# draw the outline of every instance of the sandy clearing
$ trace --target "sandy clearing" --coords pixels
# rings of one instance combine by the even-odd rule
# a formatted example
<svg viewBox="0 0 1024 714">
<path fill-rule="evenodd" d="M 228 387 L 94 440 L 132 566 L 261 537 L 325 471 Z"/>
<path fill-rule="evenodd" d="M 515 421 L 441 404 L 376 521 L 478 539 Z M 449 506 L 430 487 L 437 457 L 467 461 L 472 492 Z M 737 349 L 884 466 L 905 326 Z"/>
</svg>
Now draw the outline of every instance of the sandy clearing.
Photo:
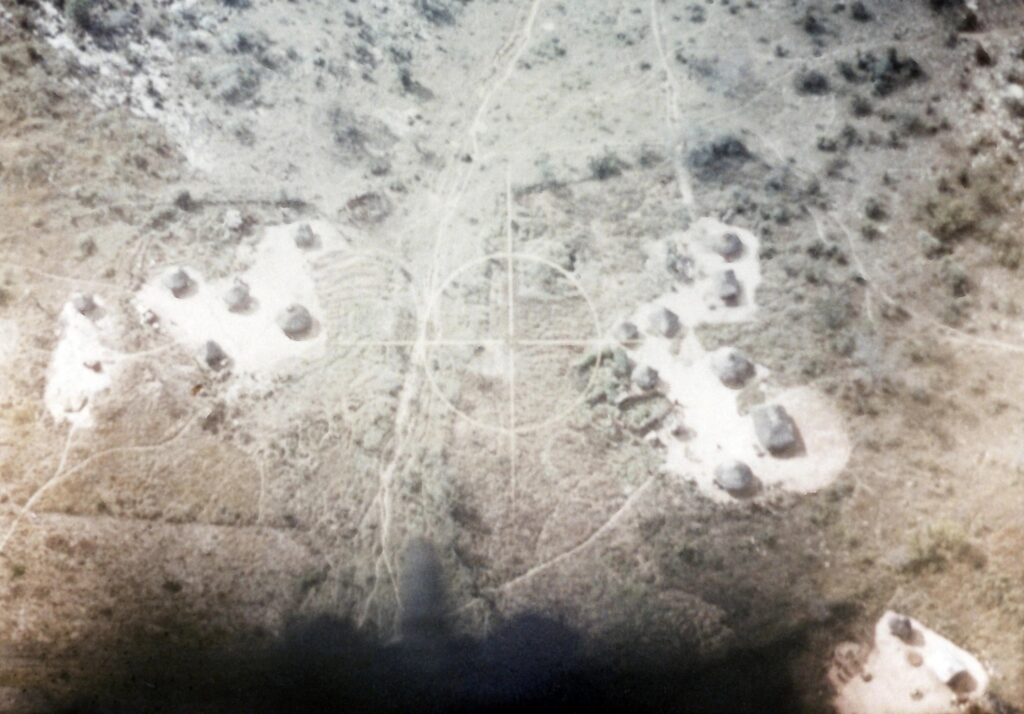
<svg viewBox="0 0 1024 714">
<path fill-rule="evenodd" d="M 683 327 L 680 337 L 670 338 L 649 334 L 629 353 L 638 365 L 652 366 L 658 373 L 665 394 L 676 406 L 675 421 L 665 426 L 657 436 L 666 447 L 666 471 L 694 480 L 703 493 L 719 502 L 731 502 L 735 499 L 714 484 L 714 468 L 725 461 L 740 460 L 750 467 L 764 489 L 775 487 L 799 493 L 813 493 L 830 484 L 844 468 L 852 451 L 842 417 L 827 398 L 808 387 L 772 393 L 767 384 L 768 370 L 757 365 L 752 380 L 768 402 L 782 405 L 798 425 L 804 449 L 786 458 L 774 458 L 759 447 L 750 416 L 738 408 L 739 391 L 723 384 L 710 366 L 717 352 L 707 352 L 693 330 L 700 325 L 745 322 L 757 317 L 756 291 L 761 281 L 758 238 L 749 231 L 704 217 L 683 233 L 669 239 L 678 255 L 691 262 L 692 282 L 681 282 L 674 291 L 640 308 L 631 319 L 644 330 L 652 313 L 663 306 L 677 315 Z M 737 305 L 727 305 L 714 294 L 715 275 L 732 270 L 743 289 Z M 730 260 L 716 253 L 712 245 L 728 232 L 738 236 L 743 244 L 742 253 Z M 676 429 L 681 423 L 686 429 L 681 436 Z M 668 252 L 651 259 L 667 259 Z"/>
<path fill-rule="evenodd" d="M 77 312 L 70 301 L 63 306 L 59 318 L 60 339 L 53 353 L 48 370 L 44 398 L 47 409 L 58 424 L 66 422 L 77 428 L 92 427 L 91 401 L 95 395 L 109 388 L 116 365 L 116 354 L 103 344 L 103 337 L 111 333 L 113 328 L 112 317 L 102 313 L 105 304 L 98 298 L 94 298 L 100 311 L 98 317 L 92 318 Z"/>
<path fill-rule="evenodd" d="M 873 647 L 858 673 L 844 673 L 838 657 L 829 674 L 838 690 L 835 704 L 838 714 L 941 714 L 959 709 L 969 701 L 977 701 L 986 693 L 989 680 L 988 672 L 974 656 L 912 618 L 907 618 L 912 627 L 913 636 L 908 642 L 894 635 L 890 623 L 902 615 L 889 611 L 882 616 L 875 627 Z"/>
<path fill-rule="evenodd" d="M 231 359 L 230 368 L 235 375 L 269 376 L 290 359 L 322 355 L 327 338 L 324 331 L 318 324 L 308 339 L 294 340 L 286 336 L 276 322 L 278 315 L 291 304 L 303 305 L 310 311 L 316 323 L 322 322 L 322 312 L 315 288 L 312 269 L 314 261 L 326 252 L 345 248 L 346 242 L 328 223 L 311 220 L 310 225 L 320 240 L 319 246 L 304 250 L 295 244 L 295 234 L 301 223 L 284 224 L 267 228 L 258 243 L 241 249 L 236 262 L 251 266 L 237 275 L 215 280 L 206 280 L 198 269 L 183 266 L 195 283 L 194 292 L 182 298 L 175 297 L 163 284 L 164 273 L 154 275 L 137 293 L 135 300 L 140 313 L 150 311 L 158 317 L 162 328 L 180 344 L 196 354 L 208 340 L 216 341 Z M 237 314 L 228 310 L 223 298 L 238 278 L 249 286 L 253 302 L 251 309 Z"/>
</svg>

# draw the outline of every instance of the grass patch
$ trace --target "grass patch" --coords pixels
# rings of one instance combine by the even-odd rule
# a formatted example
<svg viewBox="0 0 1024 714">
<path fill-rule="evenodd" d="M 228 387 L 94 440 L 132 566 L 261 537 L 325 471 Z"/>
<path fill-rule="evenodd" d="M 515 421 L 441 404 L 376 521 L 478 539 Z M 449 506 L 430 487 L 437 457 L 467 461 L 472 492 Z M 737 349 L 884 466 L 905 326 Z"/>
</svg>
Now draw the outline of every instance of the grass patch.
<svg viewBox="0 0 1024 714">
<path fill-rule="evenodd" d="M 958 524 L 947 521 L 940 521 L 915 532 L 910 542 L 910 557 L 902 569 L 912 574 L 941 572 L 954 563 L 967 563 L 976 569 L 985 566 L 986 559 L 982 551 L 971 542 L 965 530 Z"/>
<path fill-rule="evenodd" d="M 1010 214 L 1024 199 L 1024 192 L 1015 186 L 1012 177 L 1013 168 L 993 159 L 972 170 L 964 170 L 955 175 L 941 179 L 936 194 L 924 203 L 921 213 L 930 233 L 939 241 L 941 248 L 937 252 L 949 254 L 959 242 L 971 240 L 989 246 L 996 264 L 1015 271 L 1024 259 L 1024 246 L 1015 231 L 1009 230 Z"/>
</svg>

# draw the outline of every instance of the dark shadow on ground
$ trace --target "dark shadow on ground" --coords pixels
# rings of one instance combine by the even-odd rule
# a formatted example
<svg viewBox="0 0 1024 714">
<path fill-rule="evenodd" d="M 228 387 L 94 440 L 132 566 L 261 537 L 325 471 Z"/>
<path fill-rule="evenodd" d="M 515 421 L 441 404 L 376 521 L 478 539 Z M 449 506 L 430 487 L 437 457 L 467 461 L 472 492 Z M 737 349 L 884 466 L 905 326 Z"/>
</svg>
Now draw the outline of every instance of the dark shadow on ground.
<svg viewBox="0 0 1024 714">
<path fill-rule="evenodd" d="M 738 653 L 724 660 L 693 669 L 672 664 L 690 657 L 659 653 L 659 664 L 641 656 L 642 666 L 628 665 L 628 653 L 607 651 L 584 641 L 580 634 L 544 615 L 526 614 L 511 619 L 483 640 L 448 638 L 381 645 L 346 621 L 325 617 L 291 625 L 277 642 L 245 652 L 229 646 L 207 651 L 177 646 L 169 648 L 145 642 L 97 657 L 83 684 L 53 711 L 70 712 L 549 712 L 561 711 L 688 712 L 732 714 L 800 711 L 789 675 L 790 653 L 797 643 L 782 643 L 765 650 Z"/>
</svg>

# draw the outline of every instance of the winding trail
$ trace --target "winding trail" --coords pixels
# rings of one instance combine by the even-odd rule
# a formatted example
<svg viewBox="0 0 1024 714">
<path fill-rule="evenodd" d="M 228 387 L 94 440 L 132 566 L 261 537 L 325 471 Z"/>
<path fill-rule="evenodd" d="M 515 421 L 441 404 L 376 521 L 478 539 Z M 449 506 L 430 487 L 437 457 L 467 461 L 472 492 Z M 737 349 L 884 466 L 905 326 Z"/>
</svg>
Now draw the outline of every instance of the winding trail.
<svg viewBox="0 0 1024 714">
<path fill-rule="evenodd" d="M 371 503 L 377 505 L 380 554 L 375 559 L 373 584 L 366 598 L 358 621 L 361 626 L 367 621 L 385 573 L 390 583 L 396 601 L 400 601 L 394 558 L 396 549 L 391 542 L 393 526 L 393 499 L 392 488 L 395 477 L 405 463 L 412 446 L 417 441 L 413 438 L 424 386 L 423 370 L 427 369 L 427 301 L 418 305 L 421 322 L 410 356 L 411 367 L 407 372 L 401 389 L 393 428 L 394 448 L 392 456 L 380 471 L 377 490 Z M 482 129 L 482 121 L 496 94 L 512 75 L 531 38 L 533 27 L 543 0 L 533 0 L 522 25 L 513 31 L 496 53 L 495 62 L 501 68 L 495 70 L 466 129 L 466 140 L 474 156 L 480 153 L 478 135 Z M 442 281 L 447 232 L 464 196 L 473 171 L 473 165 L 460 164 L 450 186 L 442 189 L 444 197 L 439 208 L 425 301 L 431 300 Z"/>
<path fill-rule="evenodd" d="M 24 519 L 32 513 L 35 506 L 47 492 L 83 469 L 95 460 L 114 453 L 138 453 L 160 449 L 172 443 L 182 436 L 197 419 L 195 414 L 188 418 L 165 438 L 151 444 L 140 444 L 121 447 L 114 447 L 95 452 L 80 461 L 70 468 L 66 468 L 68 457 L 74 444 L 75 426 L 69 428 L 62 454 L 57 467 L 52 476 L 34 491 L 14 517 L 12 522 L 0 540 L 0 555 L 4 552 L 7 545 Z"/>
</svg>

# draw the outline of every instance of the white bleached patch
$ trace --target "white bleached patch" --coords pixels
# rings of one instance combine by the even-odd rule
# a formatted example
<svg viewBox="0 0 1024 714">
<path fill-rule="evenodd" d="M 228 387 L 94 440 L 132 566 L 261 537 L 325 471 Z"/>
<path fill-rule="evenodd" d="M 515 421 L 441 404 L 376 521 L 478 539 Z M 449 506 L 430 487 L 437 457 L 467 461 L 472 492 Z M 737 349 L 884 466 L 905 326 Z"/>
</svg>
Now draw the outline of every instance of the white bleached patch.
<svg viewBox="0 0 1024 714">
<path fill-rule="evenodd" d="M 773 457 L 759 447 L 751 418 L 738 408 L 739 391 L 723 384 L 710 365 L 715 354 L 704 349 L 693 329 L 706 324 L 746 322 L 757 316 L 756 291 L 761 282 L 757 237 L 750 232 L 706 217 L 697 221 L 691 229 L 672 239 L 680 258 L 692 260 L 692 283 L 681 282 L 676 290 L 640 308 L 632 319 L 644 331 L 651 313 L 662 306 L 678 315 L 686 336 L 675 340 L 647 332 L 641 342 L 628 352 L 638 365 L 649 365 L 658 372 L 665 394 L 676 406 L 676 418 L 657 435 L 666 448 L 666 470 L 694 480 L 703 493 L 716 500 L 727 503 L 735 499 L 714 484 L 714 469 L 724 461 L 739 460 L 747 464 L 764 488 L 775 487 L 801 493 L 814 492 L 829 484 L 843 469 L 851 452 L 842 417 L 824 396 L 807 387 L 767 394 L 764 382 L 768 370 L 758 366 L 751 382 L 756 382 L 768 401 L 783 406 L 798 426 L 805 450 L 784 458 Z M 724 270 L 732 270 L 744 290 L 737 305 L 725 305 L 714 293 L 715 276 Z M 725 233 L 735 233 L 743 243 L 743 253 L 729 262 L 711 248 L 715 241 Z"/>
<path fill-rule="evenodd" d="M 312 274 L 312 263 L 326 251 L 345 246 L 344 240 L 326 223 L 314 221 L 309 224 L 322 242 L 319 248 L 303 250 L 294 244 L 298 223 L 269 227 L 256 245 L 243 248 L 237 260 L 251 267 L 238 275 L 207 281 L 198 270 L 185 266 L 186 271 L 195 283 L 195 290 L 183 298 L 176 298 L 162 282 L 163 274 L 154 275 L 136 294 L 136 303 L 141 312 L 150 311 L 158 317 L 160 326 L 180 344 L 196 354 L 208 339 L 217 342 L 231 360 L 233 374 L 264 375 L 272 372 L 283 362 L 292 358 L 322 354 L 325 338 L 322 328 L 303 341 L 287 338 L 276 321 L 278 315 L 293 302 L 305 306 L 316 320 L 322 319 Z M 241 313 L 233 313 L 226 308 L 224 296 L 238 278 L 248 284 L 253 303 L 251 309 Z"/>
<path fill-rule="evenodd" d="M 91 409 L 93 397 L 111 386 L 111 372 L 115 367 L 117 354 L 103 345 L 102 336 L 110 327 L 108 317 L 100 317 L 94 320 L 79 313 L 69 301 L 62 308 L 59 319 L 60 338 L 51 358 L 44 395 L 44 403 L 57 424 L 67 422 L 80 429 L 93 426 Z M 97 305 L 102 310 L 103 304 L 97 299 Z"/>
<path fill-rule="evenodd" d="M 887 611 L 875 626 L 873 647 L 866 658 L 852 667 L 838 655 L 830 671 L 830 677 L 837 690 L 835 705 L 838 714 L 941 714 L 959 709 L 971 701 L 981 700 L 987 690 L 989 679 L 987 671 L 974 656 L 912 618 L 908 618 L 914 635 L 907 642 L 894 635 L 890 626 L 891 619 L 901 616 Z"/>
</svg>

